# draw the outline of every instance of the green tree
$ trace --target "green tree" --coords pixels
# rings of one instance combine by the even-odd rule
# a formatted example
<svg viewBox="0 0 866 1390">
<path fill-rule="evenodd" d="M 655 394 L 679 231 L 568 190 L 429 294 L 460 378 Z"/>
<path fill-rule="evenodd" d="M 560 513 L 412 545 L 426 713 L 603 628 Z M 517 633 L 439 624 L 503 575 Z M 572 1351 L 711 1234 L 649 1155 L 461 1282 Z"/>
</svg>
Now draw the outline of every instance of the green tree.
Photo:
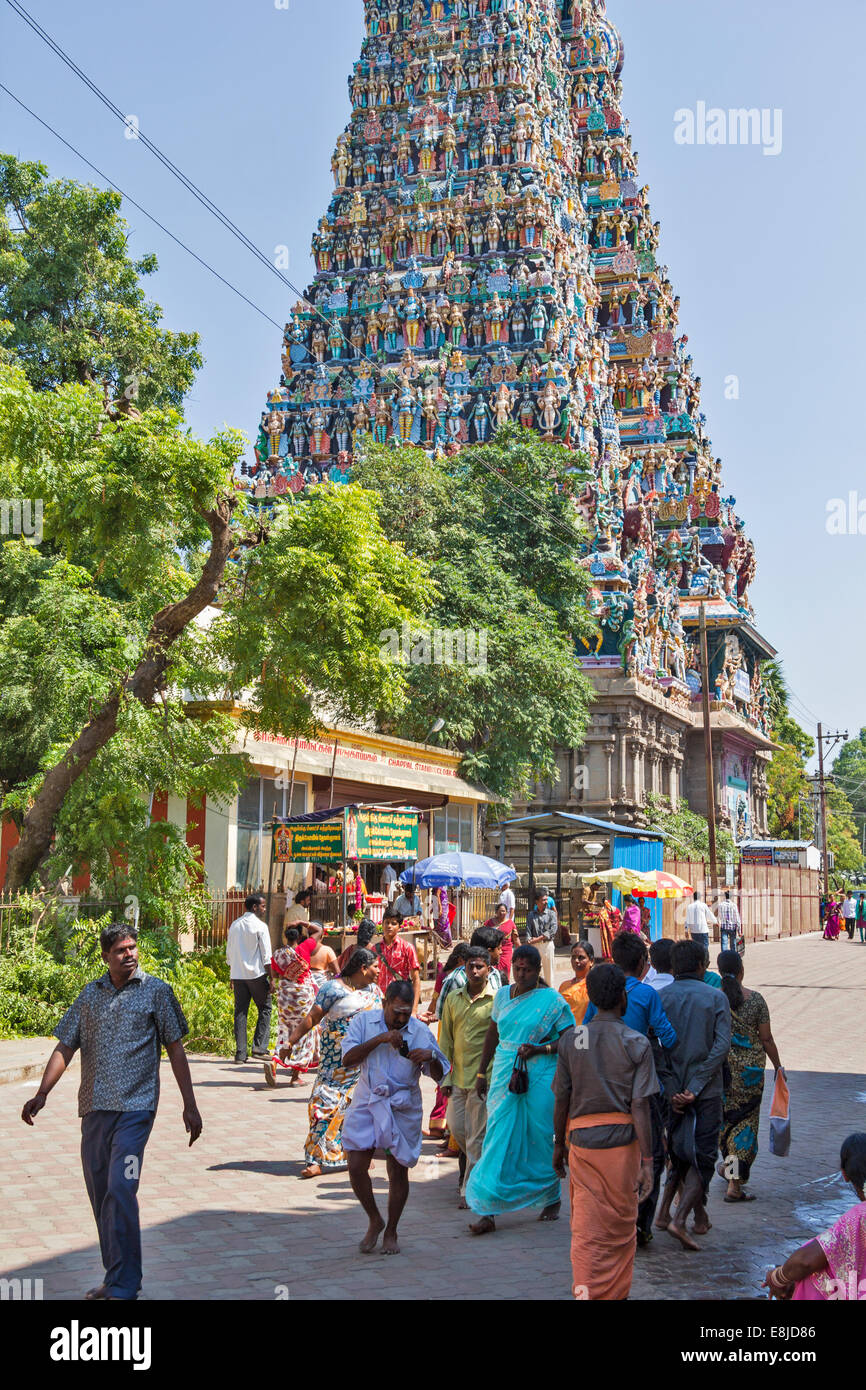
<svg viewBox="0 0 866 1390">
<path fill-rule="evenodd" d="M 863 862 L 861 844 L 850 800 L 841 787 L 829 782 L 827 790 L 827 831 L 828 849 L 834 856 L 835 872 L 845 874 L 861 870 Z"/>
<path fill-rule="evenodd" d="M 238 713 L 240 692 L 249 690 L 255 719 L 289 738 L 313 728 L 323 711 L 360 719 L 380 709 L 397 718 L 405 686 L 404 672 L 381 658 L 379 630 L 421 620 L 427 583 L 425 568 L 382 534 L 373 500 L 357 489 L 322 486 L 264 523 L 234 486 L 234 470 L 245 443 L 230 431 L 205 444 L 191 437 L 172 410 L 107 416 L 99 390 L 89 384 L 36 392 L 19 368 L 0 364 L 0 496 L 40 499 L 43 539 L 38 549 L 17 538 L 5 541 L 0 564 L 0 771 L 5 801 L 22 834 L 9 859 L 8 887 L 22 888 L 51 854 L 110 859 L 113 845 L 145 866 L 165 831 L 150 831 L 146 799 L 155 788 L 232 794 L 244 770 L 229 752 L 232 723 L 213 706 Z"/>
<path fill-rule="evenodd" d="M 164 330 L 160 306 L 147 300 L 139 280 L 157 271 L 157 259 L 151 254 L 133 262 L 128 255 L 128 226 L 119 213 L 120 195 L 69 180 L 51 180 L 43 164 L 19 161 L 10 155 L 0 153 L 0 335 L 37 390 L 49 390 L 65 383 L 97 383 L 106 404 L 113 402 L 126 411 L 132 402 L 142 409 L 153 405 L 178 407 L 202 363 L 197 334 Z"/>
<path fill-rule="evenodd" d="M 815 807 L 815 789 L 807 769 L 816 752 L 816 742 L 790 714 L 789 692 L 781 663 L 773 660 L 763 667 L 771 702 L 771 735 L 779 747 L 773 754 L 768 776 L 770 837 L 784 839 L 817 838 L 820 832 Z M 827 848 L 834 856 L 837 872 L 854 872 L 862 866 L 861 833 L 855 814 L 858 803 L 866 812 L 866 803 L 857 773 L 861 766 L 866 783 L 866 733 L 865 729 L 860 736 L 843 747 L 833 765 L 833 781 L 827 780 Z M 848 798 L 859 794 L 861 801 L 856 803 Z"/>
<path fill-rule="evenodd" d="M 674 808 L 669 798 L 655 793 L 649 793 L 647 799 L 647 824 L 649 829 L 663 832 L 665 839 L 665 854 L 670 857 L 709 860 L 709 825 L 706 818 L 695 812 L 683 800 Z M 738 854 L 732 834 L 723 827 L 716 828 L 717 859 L 723 868 L 726 858 L 738 859 Z"/>
<path fill-rule="evenodd" d="M 380 497 L 380 517 L 392 537 L 429 566 L 431 575 L 429 630 L 445 633 L 444 656 L 449 633 L 470 633 L 486 645 L 486 658 L 452 662 L 437 660 L 437 644 L 417 634 L 411 664 L 405 662 L 401 634 L 396 634 L 410 695 L 398 719 L 381 721 L 403 737 L 423 741 L 436 719 L 443 719 L 442 741 L 462 754 L 462 774 L 487 786 L 503 804 L 526 792 L 532 782 L 555 778 L 555 745 L 581 746 L 593 691 L 575 661 L 575 640 L 595 630 L 584 603 L 590 581 L 578 562 L 587 547 L 571 497 L 584 480 L 586 461 L 515 426 L 500 430 L 489 445 L 467 447 L 455 456 L 431 460 L 418 450 L 369 446 L 354 467 L 357 480 Z"/>
<path fill-rule="evenodd" d="M 847 796 L 850 802 L 856 824 L 858 839 L 862 847 L 864 827 L 866 823 L 866 728 L 860 730 L 856 738 L 848 740 L 840 750 L 832 765 L 832 775 L 836 784 Z"/>
<path fill-rule="evenodd" d="M 773 755 L 768 772 L 768 827 L 771 838 L 794 840 L 813 837 L 815 833 L 815 820 L 812 803 L 812 787 L 806 766 L 817 750 L 815 742 L 790 714 L 788 689 L 781 662 L 775 660 L 766 663 L 763 668 L 765 684 L 770 696 L 770 735 L 779 746 Z"/>
</svg>

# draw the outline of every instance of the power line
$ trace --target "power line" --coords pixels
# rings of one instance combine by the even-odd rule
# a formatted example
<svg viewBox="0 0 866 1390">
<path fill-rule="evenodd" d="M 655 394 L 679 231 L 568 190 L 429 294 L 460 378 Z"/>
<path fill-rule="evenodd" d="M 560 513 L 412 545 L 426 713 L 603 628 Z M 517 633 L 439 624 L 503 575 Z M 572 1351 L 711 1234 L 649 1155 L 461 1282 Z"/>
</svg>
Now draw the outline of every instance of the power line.
<svg viewBox="0 0 866 1390">
<path fill-rule="evenodd" d="M 282 326 L 272 318 L 181 239 L 174 234 L 155 217 L 123 190 L 53 127 L 30 108 L 4 84 L 0 83 L 0 89 L 49 132 L 128 202 L 152 222 L 166 235 L 247 304 L 270 323 L 282 332 Z"/>
<path fill-rule="evenodd" d="M 52 126 L 35 112 L 4 84 L 0 83 L 0 89 L 82 161 L 86 165 L 156 226 L 234 293 L 276 328 L 281 330 L 281 326 L 191 248 L 127 193 Z M 538 512 L 545 524 L 545 528 L 554 539 L 566 540 L 569 545 L 580 544 L 580 536 L 568 532 L 566 527 L 560 525 L 560 534 L 556 536 L 551 527 L 559 524 L 558 519 L 547 516 L 541 505 L 521 489 L 508 481 L 500 471 L 479 459 L 484 468 L 499 479 L 502 484 L 521 497 Z M 491 498 L 495 495 L 481 483 L 482 490 Z M 533 520 L 525 513 L 520 513 L 527 520 Z"/>
<path fill-rule="evenodd" d="M 274 263 L 222 210 L 209 196 L 205 193 L 153 142 L 137 127 L 135 136 L 158 160 L 230 233 L 326 324 L 332 332 L 336 328 L 344 342 L 351 347 L 350 341 L 339 322 L 332 320 L 322 313 L 291 280 L 280 271 Z M 125 127 L 129 126 L 128 116 L 99 87 L 17 0 L 6 0 L 10 7 Z"/>
</svg>

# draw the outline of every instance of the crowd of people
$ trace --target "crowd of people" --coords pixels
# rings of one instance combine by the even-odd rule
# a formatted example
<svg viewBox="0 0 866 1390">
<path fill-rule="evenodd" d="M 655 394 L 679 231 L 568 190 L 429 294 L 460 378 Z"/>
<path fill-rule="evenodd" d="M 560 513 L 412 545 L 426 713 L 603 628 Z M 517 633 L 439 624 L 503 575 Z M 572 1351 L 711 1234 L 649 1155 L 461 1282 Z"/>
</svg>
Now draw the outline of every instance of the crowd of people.
<svg viewBox="0 0 866 1390">
<path fill-rule="evenodd" d="M 439 967 L 431 1000 L 422 1011 L 420 965 L 413 946 L 401 938 L 401 898 L 393 895 L 380 931 L 367 919 L 358 928 L 358 943 L 338 959 L 323 943 L 320 923 L 286 927 L 286 942 L 270 960 L 279 1018 L 277 1053 L 265 1061 L 266 1080 L 274 1086 L 280 1067 L 293 1078 L 314 1070 L 303 1178 L 344 1168 L 369 1221 L 360 1249 L 398 1252 L 398 1221 L 408 1195 L 408 1171 L 418 1160 L 424 1135 L 442 1140 L 441 1156 L 457 1158 L 459 1208 L 471 1210 L 470 1235 L 491 1235 L 502 1213 L 535 1208 L 544 1222 L 560 1216 L 561 1179 L 569 1178 L 573 1285 L 577 1298 L 625 1298 L 631 1285 L 635 1251 L 664 1231 L 685 1250 L 696 1251 L 711 1229 L 707 1206 L 711 1181 L 718 1172 L 728 1204 L 754 1201 L 748 1185 L 757 1150 L 766 1061 L 782 1071 L 765 999 L 745 986 L 740 919 L 728 897 L 721 906 L 722 946 L 715 971 L 710 968 L 710 933 L 717 920 L 697 893 L 687 912 L 688 940 L 648 942 L 648 911 L 643 900 L 626 897 L 621 914 L 607 916 L 600 962 L 587 939 L 571 947 L 572 978 L 555 989 L 553 947 L 559 931 L 555 909 L 542 888 L 520 932 L 505 894 L 487 923 L 455 946 Z M 248 964 L 259 941 L 258 970 L 269 947 L 260 904 L 250 899 L 246 916 L 231 926 L 229 960 Z M 390 1193 L 387 1220 L 376 1208 L 368 1170 L 377 1150 L 386 1153 Z M 437 1083 L 434 1104 L 424 1131 L 420 1082 L 425 1073 Z M 262 994 L 256 978 L 236 992 L 240 1031 L 247 1000 Z"/>
<path fill-rule="evenodd" d="M 855 930 L 859 933 L 860 943 L 866 942 L 866 894 L 860 893 L 855 897 L 851 891 L 847 891 L 839 900 L 833 895 L 826 899 L 822 898 L 820 912 L 824 939 L 838 940 L 844 930 L 849 940 L 854 940 Z"/>
<path fill-rule="evenodd" d="M 227 953 L 235 1001 L 235 1061 L 246 1062 L 249 1002 L 258 1008 L 253 1048 L 271 1085 L 313 1074 L 302 1179 L 344 1170 L 367 1220 L 359 1251 L 399 1254 L 399 1225 L 424 1139 L 421 1079 L 428 1076 L 438 1087 L 430 1129 L 457 1158 L 457 1207 L 471 1212 L 467 1235 L 494 1237 L 500 1214 L 534 1209 L 543 1223 L 559 1219 L 563 1179 L 568 1182 L 573 1295 L 578 1300 L 620 1300 L 630 1295 L 636 1252 L 662 1231 L 684 1251 L 697 1251 L 709 1233 L 708 1194 L 717 1173 L 728 1204 L 754 1202 L 749 1183 L 757 1152 L 766 1061 L 784 1077 L 765 999 L 744 984 L 744 958 L 725 941 L 712 971 L 704 913 L 694 913 L 688 939 L 647 941 L 641 904 L 628 902 L 602 961 L 585 939 L 571 948 L 572 977 L 557 990 L 547 947 L 556 917 L 543 893 L 520 933 L 505 895 L 491 918 L 443 962 L 430 1005 L 421 1010 L 420 967 L 413 947 L 401 939 L 398 899 L 388 906 L 380 937 L 373 922 L 362 921 L 357 942 L 337 958 L 316 922 L 285 926 L 284 945 L 272 951 L 261 898 L 252 897 L 228 934 Z M 135 930 L 120 924 L 101 936 L 106 975 L 87 986 L 57 1028 L 58 1042 L 38 1091 L 21 1115 L 31 1125 L 77 1049 L 82 1050 L 82 1159 L 105 1266 L 105 1280 L 88 1298 L 135 1299 L 142 1279 L 136 1183 L 157 1103 L 160 1047 L 165 1045 L 184 1103 L 184 1122 L 192 1144 L 202 1131 L 182 1042 L 187 1025 L 171 987 L 139 969 Z M 866 1134 L 845 1140 L 840 1164 L 861 1205 L 767 1275 L 771 1298 L 858 1297 L 866 1262 Z M 387 1210 L 379 1211 L 370 1175 L 376 1156 L 384 1156 L 388 1185 Z M 277 1052 L 268 1049 L 272 994 L 279 1014 Z M 130 1153 L 136 1157 L 135 1183 L 122 1170 Z"/>
</svg>

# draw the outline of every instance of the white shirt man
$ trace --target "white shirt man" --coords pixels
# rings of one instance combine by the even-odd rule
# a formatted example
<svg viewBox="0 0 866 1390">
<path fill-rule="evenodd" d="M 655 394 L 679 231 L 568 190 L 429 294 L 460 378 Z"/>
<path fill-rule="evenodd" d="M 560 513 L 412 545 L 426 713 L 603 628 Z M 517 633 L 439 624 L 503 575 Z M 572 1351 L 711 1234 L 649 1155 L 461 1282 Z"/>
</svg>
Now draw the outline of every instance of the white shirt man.
<svg viewBox="0 0 866 1390">
<path fill-rule="evenodd" d="M 394 896 L 397 890 L 398 876 L 396 871 L 390 863 L 385 866 L 383 873 L 383 881 L 385 894 L 389 903 L 393 901 Z"/>
<path fill-rule="evenodd" d="M 516 904 L 516 899 L 512 890 L 508 886 L 499 894 L 498 903 L 505 904 L 508 910 L 508 919 L 513 921 Z"/>
<path fill-rule="evenodd" d="M 422 912 L 421 900 L 417 892 L 413 894 L 411 888 L 404 889 L 393 905 L 395 910 L 399 912 L 404 919 L 408 917 L 420 917 Z"/>
<path fill-rule="evenodd" d="M 687 909 L 686 916 L 686 928 L 693 940 L 699 940 L 708 947 L 711 926 L 716 925 L 716 917 L 702 899 L 697 891 Z"/>
<path fill-rule="evenodd" d="M 255 1002 L 258 1014 L 253 1045 L 253 1056 L 262 1059 L 269 1058 L 271 1004 L 270 985 L 271 940 L 266 922 L 258 914 L 265 910 L 266 898 L 252 895 L 245 900 L 245 914 L 231 924 L 228 934 L 226 952 L 234 998 L 235 1062 L 246 1062 L 248 1054 L 247 1014 L 251 1000 Z"/>
<path fill-rule="evenodd" d="M 856 903 L 849 891 L 843 901 L 842 906 L 842 915 L 845 920 L 853 920 L 856 916 Z"/>
</svg>

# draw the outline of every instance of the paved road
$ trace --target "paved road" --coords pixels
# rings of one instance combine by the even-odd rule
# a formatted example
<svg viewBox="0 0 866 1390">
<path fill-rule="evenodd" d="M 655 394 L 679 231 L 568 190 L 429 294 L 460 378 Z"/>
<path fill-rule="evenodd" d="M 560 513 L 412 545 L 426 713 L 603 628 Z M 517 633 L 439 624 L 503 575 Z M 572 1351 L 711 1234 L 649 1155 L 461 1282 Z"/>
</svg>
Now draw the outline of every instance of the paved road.
<svg viewBox="0 0 866 1390">
<path fill-rule="evenodd" d="M 466 1233 L 467 1216 L 456 1210 L 456 1164 L 435 1158 L 436 1144 L 426 1143 L 401 1229 L 404 1254 L 396 1259 L 356 1253 L 365 1224 L 344 1175 L 299 1182 L 309 1088 L 267 1090 L 256 1066 L 237 1068 L 220 1059 L 193 1058 L 193 1075 L 205 1121 L 205 1135 L 193 1149 L 187 1149 L 174 1082 L 164 1066 L 162 1104 L 146 1156 L 141 1187 L 145 1266 L 144 1295 L 151 1299 L 332 1299 L 373 1296 L 394 1299 L 569 1299 L 568 1221 L 540 1225 L 531 1212 L 502 1217 L 496 1235 L 476 1240 Z M 746 982 L 764 992 L 792 1089 L 794 1146 L 788 1160 L 775 1159 L 763 1147 L 751 1183 L 760 1200 L 747 1207 L 724 1205 L 722 1183 L 714 1183 L 709 1211 L 715 1226 L 699 1254 L 688 1255 L 664 1234 L 638 1256 L 633 1296 L 641 1299 L 754 1298 L 766 1267 L 833 1221 L 852 1201 L 837 1174 L 839 1143 L 853 1129 L 866 1130 L 866 945 L 810 937 L 749 947 Z M 74 1299 L 100 1279 L 101 1270 L 79 1164 L 74 1082 L 66 1077 L 31 1131 L 15 1118 L 33 1083 L 0 1086 L 0 1177 L 4 1214 L 0 1246 L 0 1274 L 43 1279 L 45 1299 Z M 768 1090 L 761 1142 L 766 1145 Z M 376 1189 L 385 1189 L 381 1164 Z"/>
</svg>

